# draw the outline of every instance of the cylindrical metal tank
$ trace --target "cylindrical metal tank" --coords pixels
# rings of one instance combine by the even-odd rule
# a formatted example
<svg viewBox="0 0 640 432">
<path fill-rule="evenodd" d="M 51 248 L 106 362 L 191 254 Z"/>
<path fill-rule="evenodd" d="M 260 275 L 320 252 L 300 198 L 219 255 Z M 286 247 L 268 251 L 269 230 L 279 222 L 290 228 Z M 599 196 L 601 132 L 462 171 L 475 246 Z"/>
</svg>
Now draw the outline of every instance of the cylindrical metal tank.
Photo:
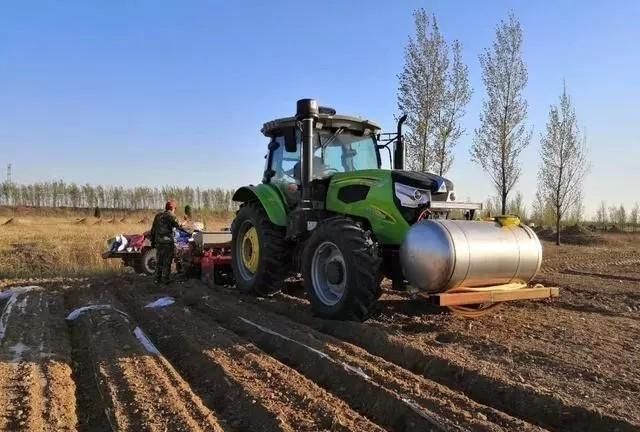
<svg viewBox="0 0 640 432">
<path fill-rule="evenodd" d="M 452 220 L 426 220 L 411 226 L 400 249 L 400 260 L 405 278 L 413 286 L 428 293 L 437 293 L 461 286 L 470 287 L 478 287 L 505 284 L 513 282 L 529 282 L 539 270 L 542 260 L 542 247 L 535 233 L 529 227 L 522 225 L 503 226 L 499 223 L 495 222 Z"/>
</svg>

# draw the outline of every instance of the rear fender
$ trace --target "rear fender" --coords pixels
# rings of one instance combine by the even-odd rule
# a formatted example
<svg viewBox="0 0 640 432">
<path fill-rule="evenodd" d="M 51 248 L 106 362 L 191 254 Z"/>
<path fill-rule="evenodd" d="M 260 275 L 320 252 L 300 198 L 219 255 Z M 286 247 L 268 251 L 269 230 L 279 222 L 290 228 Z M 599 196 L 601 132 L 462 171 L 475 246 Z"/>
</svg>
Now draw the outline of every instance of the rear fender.
<svg viewBox="0 0 640 432">
<path fill-rule="evenodd" d="M 254 200 L 258 200 L 266 212 L 271 222 L 276 225 L 286 227 L 287 223 L 287 212 L 282 197 L 275 187 L 265 184 L 261 184 L 256 186 L 245 186 L 238 189 L 234 194 L 232 198 L 233 201 L 245 203 Z"/>
</svg>

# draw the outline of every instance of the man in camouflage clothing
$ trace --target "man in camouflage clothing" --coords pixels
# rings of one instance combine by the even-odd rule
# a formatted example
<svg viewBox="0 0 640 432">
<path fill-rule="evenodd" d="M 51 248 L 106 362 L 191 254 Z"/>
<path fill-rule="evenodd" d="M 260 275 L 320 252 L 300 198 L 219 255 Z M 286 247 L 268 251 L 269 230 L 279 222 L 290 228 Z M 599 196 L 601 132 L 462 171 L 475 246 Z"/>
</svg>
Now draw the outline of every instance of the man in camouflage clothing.
<svg viewBox="0 0 640 432">
<path fill-rule="evenodd" d="M 156 247 L 156 256 L 155 283 L 163 282 L 167 285 L 170 281 L 171 266 L 174 256 L 174 244 L 173 229 L 180 226 L 175 215 L 175 210 L 177 205 L 175 201 L 171 200 L 166 203 L 164 212 L 161 212 L 156 215 L 153 222 L 150 235 L 152 243 L 152 247 Z"/>
</svg>

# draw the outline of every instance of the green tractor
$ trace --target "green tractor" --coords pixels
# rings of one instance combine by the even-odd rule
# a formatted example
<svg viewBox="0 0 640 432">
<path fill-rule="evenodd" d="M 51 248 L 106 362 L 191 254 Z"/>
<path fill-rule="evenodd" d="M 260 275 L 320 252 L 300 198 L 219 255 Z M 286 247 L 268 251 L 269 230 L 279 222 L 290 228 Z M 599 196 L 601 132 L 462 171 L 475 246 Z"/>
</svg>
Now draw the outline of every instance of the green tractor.
<svg viewBox="0 0 640 432">
<path fill-rule="evenodd" d="M 457 202 L 451 181 L 433 174 L 405 171 L 402 126 L 407 116 L 400 118 L 395 133 L 382 134 L 378 125 L 371 121 L 337 114 L 334 109 L 320 106 L 312 99 L 298 100 L 296 116 L 265 122 L 261 132 L 270 139 L 262 184 L 242 187 L 235 192 L 232 200 L 242 203 L 232 225 L 232 267 L 237 289 L 244 293 L 266 296 L 279 291 L 289 276 L 301 274 L 314 312 L 325 319 L 365 320 L 370 316 L 381 293 L 380 285 L 383 277 L 391 278 L 394 289 L 403 290 L 409 282 L 424 292 L 435 293 L 460 285 L 465 277 L 473 273 L 492 274 L 491 283 L 534 277 L 524 273 L 520 265 L 509 275 L 501 261 L 510 257 L 488 257 L 490 263 L 497 260 L 500 268 L 477 268 L 478 262 L 487 262 L 487 255 L 472 261 L 467 253 L 463 259 L 455 255 L 457 228 L 439 224 L 430 226 L 421 221 L 444 221 L 456 209 L 470 224 L 484 224 L 471 221 L 481 204 Z M 381 168 L 383 156 L 390 159 L 393 152 L 392 170 Z M 490 240 L 491 234 L 481 228 L 479 236 Z M 460 270 L 466 264 L 467 272 L 460 277 Z M 412 234 L 412 226 L 423 225 Z M 477 231 L 478 225 L 468 225 Z"/>
</svg>

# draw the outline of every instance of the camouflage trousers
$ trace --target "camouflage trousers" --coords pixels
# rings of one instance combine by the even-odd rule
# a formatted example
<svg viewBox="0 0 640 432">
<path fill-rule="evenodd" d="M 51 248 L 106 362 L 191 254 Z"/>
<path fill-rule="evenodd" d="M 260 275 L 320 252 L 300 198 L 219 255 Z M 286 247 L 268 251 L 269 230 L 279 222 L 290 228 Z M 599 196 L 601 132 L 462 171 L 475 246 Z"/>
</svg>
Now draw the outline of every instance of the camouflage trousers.
<svg viewBox="0 0 640 432">
<path fill-rule="evenodd" d="M 156 258 L 155 281 L 160 282 L 169 283 L 170 280 L 171 266 L 174 256 L 174 243 L 158 243 L 156 246 Z"/>
</svg>

